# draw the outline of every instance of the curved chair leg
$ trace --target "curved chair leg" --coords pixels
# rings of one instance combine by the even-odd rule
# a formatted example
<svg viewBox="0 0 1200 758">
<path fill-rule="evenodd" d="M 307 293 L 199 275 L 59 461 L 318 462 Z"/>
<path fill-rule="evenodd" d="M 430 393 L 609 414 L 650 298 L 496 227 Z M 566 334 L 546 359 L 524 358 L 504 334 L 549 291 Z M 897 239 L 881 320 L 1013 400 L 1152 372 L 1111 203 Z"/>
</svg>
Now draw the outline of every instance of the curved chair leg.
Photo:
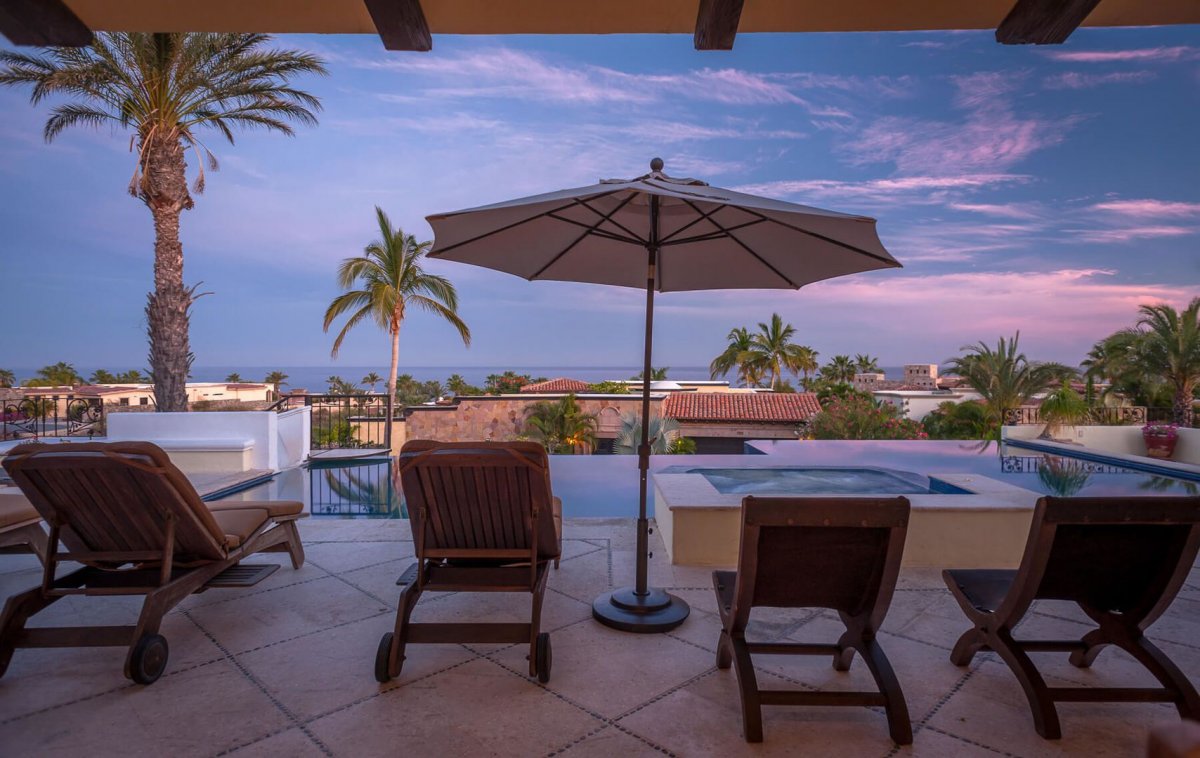
<svg viewBox="0 0 1200 758">
<path fill-rule="evenodd" d="M 723 670 L 731 667 L 733 655 L 732 648 L 732 643 L 727 631 L 722 629 L 719 636 L 716 654 L 716 667 Z"/>
<path fill-rule="evenodd" d="M 0 615 L 0 678 L 4 675 L 10 662 L 16 646 L 15 641 L 24 629 L 28 619 L 61 598 L 59 597 L 44 597 L 39 586 L 8 598 Z"/>
<path fill-rule="evenodd" d="M 1174 701 L 1181 718 L 1200 721 L 1200 696 L 1186 675 L 1156 646 L 1142 635 L 1131 645 L 1121 646 L 1144 666 L 1168 689 L 1173 690 L 1180 696 Z"/>
<path fill-rule="evenodd" d="M 1100 628 L 1085 634 L 1081 641 L 1087 648 L 1074 651 L 1069 655 L 1069 663 L 1078 668 L 1087 668 L 1092 665 L 1101 651 L 1111 642 Z"/>
<path fill-rule="evenodd" d="M 876 640 L 870 639 L 859 643 L 862 656 L 885 700 L 885 710 L 888 720 L 890 736 L 897 745 L 907 745 L 912 743 L 913 739 L 910 717 L 905 699 L 897 677 L 886 656 Z"/>
<path fill-rule="evenodd" d="M 533 677 L 538 675 L 537 665 L 536 643 L 540 628 L 540 619 L 548 573 L 543 567 L 539 580 L 536 584 L 532 593 L 530 639 L 528 661 L 529 659 L 529 676 Z"/>
<path fill-rule="evenodd" d="M 283 526 L 288 530 L 288 538 L 286 544 L 287 548 L 294 570 L 299 570 L 303 565 L 305 561 L 305 553 L 298 529 L 296 520 L 286 522 Z"/>
<path fill-rule="evenodd" d="M 398 676 L 405 658 L 405 653 L 410 616 L 421 594 L 415 582 L 406 586 L 400 595 L 394 632 L 388 663 L 389 677 L 394 678 Z"/>
<path fill-rule="evenodd" d="M 963 633 L 956 643 L 950 655 L 950 661 L 955 665 L 960 667 L 969 665 L 980 650 L 987 646 L 986 636 L 982 630 L 975 628 Z"/>
<path fill-rule="evenodd" d="M 834 654 L 833 659 L 833 668 L 838 671 L 842 672 L 849 671 L 856 651 L 854 646 L 862 637 L 848 630 L 842 635 L 837 644 L 840 649 L 839 653 Z"/>
<path fill-rule="evenodd" d="M 742 709 L 744 738 L 748 742 L 763 742 L 761 703 L 753 664 L 745 640 L 731 638 L 730 643 L 733 653 L 733 660 L 739 686 Z"/>
<path fill-rule="evenodd" d="M 999 654 L 1017 678 L 1025 693 L 1030 706 L 1036 732 L 1045 739 L 1061 739 L 1061 726 L 1051 694 L 1043 678 L 1027 654 L 1019 648 L 1008 631 L 1002 629 L 993 635 L 992 649 Z"/>
</svg>

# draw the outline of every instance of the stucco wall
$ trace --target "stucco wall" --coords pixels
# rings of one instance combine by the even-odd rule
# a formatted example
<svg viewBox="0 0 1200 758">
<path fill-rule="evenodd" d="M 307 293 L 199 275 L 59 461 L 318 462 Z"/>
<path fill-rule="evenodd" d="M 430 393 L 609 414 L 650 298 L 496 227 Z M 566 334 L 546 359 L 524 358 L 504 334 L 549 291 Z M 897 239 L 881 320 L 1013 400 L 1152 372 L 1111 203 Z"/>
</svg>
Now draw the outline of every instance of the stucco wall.
<svg viewBox="0 0 1200 758">
<path fill-rule="evenodd" d="M 442 441 L 490 440 L 503 441 L 516 439 L 524 432 L 524 421 L 528 407 L 542 401 L 556 402 L 561 396 L 555 395 L 540 395 L 533 397 L 506 396 L 492 397 L 465 397 L 455 406 L 410 408 L 405 423 L 405 438 L 410 439 L 430 439 Z M 594 414 L 600 419 L 599 438 L 615 436 L 621 415 L 640 412 L 640 397 L 632 395 L 626 397 L 607 396 L 594 398 L 576 396 L 582 412 Z M 657 414 L 661 406 L 661 398 L 651 397 L 651 414 Z"/>
</svg>

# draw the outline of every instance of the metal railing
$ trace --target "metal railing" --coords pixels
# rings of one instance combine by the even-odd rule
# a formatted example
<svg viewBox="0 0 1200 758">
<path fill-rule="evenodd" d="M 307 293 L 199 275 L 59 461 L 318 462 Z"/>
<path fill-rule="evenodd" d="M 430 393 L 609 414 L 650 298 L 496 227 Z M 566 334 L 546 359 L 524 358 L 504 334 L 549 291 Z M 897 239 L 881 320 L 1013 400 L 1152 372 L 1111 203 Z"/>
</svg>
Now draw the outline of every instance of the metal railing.
<svg viewBox="0 0 1200 758">
<path fill-rule="evenodd" d="M 281 412 L 296 407 L 308 407 L 312 408 L 311 427 L 311 447 L 315 450 L 348 449 L 378 449 L 391 450 L 392 424 L 388 422 L 394 415 L 394 406 L 385 394 L 357 394 L 353 395 L 307 394 L 285 396 L 271 406 L 270 410 Z"/>
<path fill-rule="evenodd" d="M 310 480 L 311 512 L 314 516 L 343 516 L 384 518 L 401 516 L 400 500 L 391 475 L 391 457 L 375 462 L 346 462 L 326 461 L 309 466 L 308 472 Z"/>
<path fill-rule="evenodd" d="M 1098 407 L 1090 409 L 1088 419 L 1083 423 L 1087 425 L 1131 425 L 1146 424 L 1148 417 L 1148 408 L 1141 406 L 1131 406 L 1129 407 Z M 1039 407 L 1026 406 L 1021 408 L 1010 409 L 1005 412 L 1005 425 L 1033 425 L 1042 423 Z"/>
<path fill-rule="evenodd" d="M 100 398 L 90 397 L 79 397 L 69 394 L 52 394 L 42 395 L 26 394 L 19 399 L 6 400 L 0 407 L 0 441 L 18 439 L 33 439 L 47 437 L 90 437 L 103 433 L 105 417 L 104 404 Z"/>
</svg>

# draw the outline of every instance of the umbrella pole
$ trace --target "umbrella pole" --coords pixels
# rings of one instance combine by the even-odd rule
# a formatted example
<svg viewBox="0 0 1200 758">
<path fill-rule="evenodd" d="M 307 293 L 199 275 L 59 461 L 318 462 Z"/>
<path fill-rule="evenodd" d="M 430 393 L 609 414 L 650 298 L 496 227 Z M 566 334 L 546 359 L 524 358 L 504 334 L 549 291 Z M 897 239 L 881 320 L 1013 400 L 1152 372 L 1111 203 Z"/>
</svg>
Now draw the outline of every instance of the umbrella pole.
<svg viewBox="0 0 1200 758">
<path fill-rule="evenodd" d="M 689 615 L 690 609 L 685 601 L 661 589 L 648 587 L 649 532 L 647 514 L 648 474 L 650 455 L 649 425 L 650 419 L 650 388 L 652 373 L 652 342 L 654 293 L 656 284 L 659 226 L 658 220 L 659 198 L 655 195 L 650 198 L 650 243 L 647 247 L 648 261 L 643 382 L 642 391 L 641 435 L 638 456 L 640 486 L 639 493 L 639 516 L 637 522 L 637 555 L 635 587 L 625 587 L 601 594 L 593 603 L 593 617 L 602 624 L 623 631 L 638 633 L 657 633 L 669 631 L 679 626 Z"/>
</svg>

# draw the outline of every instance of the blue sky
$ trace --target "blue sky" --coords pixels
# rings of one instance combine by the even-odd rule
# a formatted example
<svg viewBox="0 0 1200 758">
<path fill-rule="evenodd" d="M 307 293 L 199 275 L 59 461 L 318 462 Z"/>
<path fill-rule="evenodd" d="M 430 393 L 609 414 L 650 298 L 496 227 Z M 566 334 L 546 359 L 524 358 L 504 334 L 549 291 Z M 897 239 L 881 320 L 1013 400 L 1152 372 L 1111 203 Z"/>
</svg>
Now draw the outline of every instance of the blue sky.
<svg viewBox="0 0 1200 758">
<path fill-rule="evenodd" d="M 302 82 L 325 102 L 318 128 L 302 128 L 296 138 L 244 132 L 234 147 L 207 137 L 222 164 L 182 223 L 186 281 L 214 293 L 195 304 L 191 340 L 199 365 L 386 365 L 388 340 L 371 326 L 359 327 L 333 364 L 320 319 L 335 290 L 334 266 L 373 239 L 376 203 L 407 230 L 428 239 L 425 215 L 644 172 L 651 156 L 662 156 L 670 173 L 822 207 L 875 216 L 881 239 L 906 268 L 850 277 L 793 292 L 717 292 L 661 295 L 656 320 L 656 364 L 703 365 L 721 350 L 728 329 L 782 314 L 821 355 L 867 352 L 890 364 L 945 361 L 963 344 L 1020 331 L 1030 356 L 1077 363 L 1094 340 L 1133 321 L 1138 303 L 1161 300 L 1178 305 L 1200 293 L 1200 27 L 1078 31 L 1064 47 L 1004 47 L 988 33 L 740 35 L 733 53 L 696 53 L 685 36 L 436 38 L 432 54 L 388 54 L 374 37 L 284 36 L 279 43 L 325 56 L 332 75 Z M 47 109 L 29 107 L 25 91 L 0 89 L 0 313 L 0 367 L 28 367 L 64 359 L 82 366 L 145 366 L 143 302 L 151 281 L 152 237 L 149 212 L 124 192 L 134 165 L 127 133 L 75 131 L 46 146 L 40 136 Z M 633 290 L 524 280 L 457 264 L 429 264 L 455 282 L 475 341 L 467 351 L 448 326 L 420 313 L 407 320 L 401 338 L 401 366 L 502 365 L 634 365 L 640 362 L 643 295 Z"/>
</svg>

